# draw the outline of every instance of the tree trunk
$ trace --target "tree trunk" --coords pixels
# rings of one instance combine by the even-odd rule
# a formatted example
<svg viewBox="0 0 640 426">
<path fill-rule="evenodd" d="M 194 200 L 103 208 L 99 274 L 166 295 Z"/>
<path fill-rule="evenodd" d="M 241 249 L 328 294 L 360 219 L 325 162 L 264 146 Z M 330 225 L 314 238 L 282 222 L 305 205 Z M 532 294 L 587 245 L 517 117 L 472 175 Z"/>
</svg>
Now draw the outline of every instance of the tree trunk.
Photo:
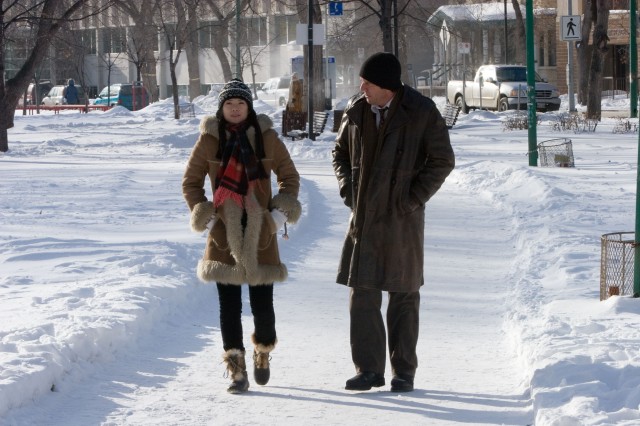
<svg viewBox="0 0 640 426">
<path fill-rule="evenodd" d="M 608 44 L 609 39 L 607 35 L 608 27 L 608 22 L 611 4 L 610 0 L 597 0 L 597 17 L 594 29 L 591 57 L 591 63 L 589 71 L 589 86 L 587 102 L 587 118 L 596 119 L 600 120 L 601 116 L 602 82 L 602 78 L 604 59 L 609 49 Z"/>
<path fill-rule="evenodd" d="M 159 97 L 157 76 L 156 71 L 157 61 L 154 51 L 157 44 L 158 34 L 157 27 L 153 21 L 154 12 L 159 5 L 158 1 L 154 0 L 115 0 L 115 4 L 127 14 L 131 17 L 135 25 L 132 26 L 133 36 L 134 40 L 139 44 L 139 56 L 138 61 L 141 65 L 142 80 L 149 93 L 151 102 L 157 102 Z"/>
<path fill-rule="evenodd" d="M 589 45 L 589 40 L 593 24 L 593 20 L 596 16 L 591 7 L 592 4 L 590 0 L 584 10 L 584 15 L 581 32 L 581 39 L 579 43 L 577 43 L 577 55 L 579 71 L 578 80 L 578 103 L 581 105 L 586 105 L 588 96 L 588 85 L 591 53 L 591 49 Z"/>
<path fill-rule="evenodd" d="M 172 83 L 172 95 L 174 107 L 174 119 L 180 119 L 179 97 L 178 90 L 178 84 L 177 79 L 176 68 L 177 58 L 175 64 L 172 59 L 169 64 L 170 68 L 170 75 Z"/>
<path fill-rule="evenodd" d="M 198 24 L 198 14 L 196 8 L 197 2 L 191 1 L 186 2 L 187 6 L 186 40 L 185 51 L 187 58 L 187 63 L 189 79 L 189 95 L 192 101 L 196 97 L 201 95 L 202 93 L 199 62 L 199 55 Z"/>
<path fill-rule="evenodd" d="M 522 12 L 519 5 L 518 0 L 512 0 L 512 3 L 516 17 L 517 26 L 516 27 L 515 47 L 516 56 L 516 62 L 522 63 L 526 63 L 525 52 L 526 54 L 526 43 L 525 24 Z"/>
<path fill-rule="evenodd" d="M 217 45 L 214 46 L 214 50 L 220 61 L 221 66 L 223 74 L 223 78 L 225 82 L 231 81 L 232 77 L 231 65 L 223 47 Z"/>
</svg>

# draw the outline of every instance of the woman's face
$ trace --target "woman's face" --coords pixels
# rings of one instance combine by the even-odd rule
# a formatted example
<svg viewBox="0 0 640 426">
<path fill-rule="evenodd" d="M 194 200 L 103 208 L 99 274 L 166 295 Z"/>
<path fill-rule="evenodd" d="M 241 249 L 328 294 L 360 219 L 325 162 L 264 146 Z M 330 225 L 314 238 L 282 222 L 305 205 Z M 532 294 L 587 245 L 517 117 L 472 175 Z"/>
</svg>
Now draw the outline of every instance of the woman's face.
<svg viewBox="0 0 640 426">
<path fill-rule="evenodd" d="M 249 111 L 249 107 L 246 101 L 240 98 L 230 98 L 224 102 L 222 110 L 224 118 L 227 122 L 232 124 L 236 124 L 240 123 L 244 121 L 248 118 Z"/>
</svg>

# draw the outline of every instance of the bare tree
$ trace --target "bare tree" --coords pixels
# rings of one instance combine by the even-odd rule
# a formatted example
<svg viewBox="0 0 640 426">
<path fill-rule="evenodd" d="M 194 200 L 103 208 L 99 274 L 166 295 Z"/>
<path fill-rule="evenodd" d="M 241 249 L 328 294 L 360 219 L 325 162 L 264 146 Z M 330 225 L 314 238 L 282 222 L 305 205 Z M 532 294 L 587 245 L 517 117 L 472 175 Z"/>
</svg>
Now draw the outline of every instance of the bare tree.
<svg viewBox="0 0 640 426">
<path fill-rule="evenodd" d="M 587 118 L 597 119 L 601 119 L 602 81 L 603 65 L 605 56 L 609 50 L 608 42 L 609 38 L 607 34 L 608 28 L 608 23 L 611 5 L 611 0 L 591 0 L 592 14 L 596 16 L 592 41 L 591 62 L 589 70 L 587 102 Z"/>
<path fill-rule="evenodd" d="M 186 25 L 187 17 L 183 2 L 179 0 L 167 0 L 161 5 L 159 17 L 163 36 L 166 42 L 169 57 L 167 58 L 169 66 L 172 85 L 172 95 L 174 107 L 174 115 L 175 119 L 180 119 L 180 113 L 177 74 L 176 70 L 178 62 L 187 42 L 187 37 Z"/>
<path fill-rule="evenodd" d="M 26 89 L 31 79 L 45 57 L 55 35 L 65 23 L 75 20 L 83 19 L 100 11 L 93 9 L 93 2 L 86 0 L 72 0 L 64 2 L 57 0 L 42 0 L 38 2 L 10 2 L 5 9 L 5 2 L 0 2 L 0 58 L 0 75 L 6 75 L 5 54 L 7 43 L 22 37 L 24 28 L 33 28 L 33 47 L 24 63 L 20 67 L 15 75 L 7 80 L 0 78 L 0 152 L 8 152 L 8 129 L 13 127 L 15 110 L 19 99 Z M 102 7 L 108 7 L 109 2 L 105 2 Z"/>
<path fill-rule="evenodd" d="M 227 53 L 226 46 L 226 42 L 229 38 L 229 26 L 236 15 L 236 11 L 235 2 L 223 2 L 221 5 L 219 1 L 213 0 L 204 0 L 208 6 L 213 16 L 218 24 L 215 29 L 219 36 L 214 38 L 212 48 L 214 52 L 217 56 L 220 62 L 223 74 L 224 81 L 230 81 L 233 74 Z M 239 5 L 240 13 L 244 14 L 250 4 L 250 0 L 241 0 Z M 231 54 L 232 59 L 235 54 Z"/>
<path fill-rule="evenodd" d="M 133 21 L 135 25 L 131 27 L 131 36 L 129 52 L 130 57 L 137 67 L 138 79 L 143 81 L 149 92 L 152 101 L 158 101 L 158 84 L 156 70 L 157 60 L 154 52 L 158 44 L 158 37 L 159 25 L 154 21 L 158 15 L 161 4 L 160 0 L 113 0 L 115 5 L 126 13 Z"/>
</svg>

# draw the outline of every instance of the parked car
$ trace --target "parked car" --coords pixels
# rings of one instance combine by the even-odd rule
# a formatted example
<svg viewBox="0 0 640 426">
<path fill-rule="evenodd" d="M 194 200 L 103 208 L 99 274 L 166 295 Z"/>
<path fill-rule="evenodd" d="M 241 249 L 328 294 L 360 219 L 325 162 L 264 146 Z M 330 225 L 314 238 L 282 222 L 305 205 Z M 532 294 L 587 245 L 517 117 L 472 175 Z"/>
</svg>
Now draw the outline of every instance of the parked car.
<svg viewBox="0 0 640 426">
<path fill-rule="evenodd" d="M 106 105 L 113 106 L 117 105 L 122 106 L 132 111 L 141 109 L 145 107 L 149 104 L 149 95 L 145 87 L 139 82 L 133 84 L 129 83 L 117 83 L 103 88 L 94 101 L 94 105 Z"/>
<path fill-rule="evenodd" d="M 18 104 L 21 108 L 24 104 L 29 105 L 35 105 L 41 102 L 44 97 L 46 96 L 53 86 L 49 80 L 41 80 L 38 85 L 38 91 L 36 94 L 36 83 L 30 83 L 27 89 L 26 96 L 22 96 L 19 101 Z"/>
<path fill-rule="evenodd" d="M 257 92 L 257 98 L 275 107 L 282 107 L 286 106 L 288 100 L 290 83 L 291 79 L 290 76 L 285 76 L 281 77 L 269 78 Z"/>
<path fill-rule="evenodd" d="M 51 88 L 47 94 L 42 100 L 41 104 L 49 106 L 60 105 L 65 105 L 64 93 L 65 85 L 56 85 Z M 78 97 L 79 99 L 78 104 L 81 105 L 85 104 L 86 97 L 84 91 L 80 85 L 74 85 L 78 90 Z"/>
</svg>

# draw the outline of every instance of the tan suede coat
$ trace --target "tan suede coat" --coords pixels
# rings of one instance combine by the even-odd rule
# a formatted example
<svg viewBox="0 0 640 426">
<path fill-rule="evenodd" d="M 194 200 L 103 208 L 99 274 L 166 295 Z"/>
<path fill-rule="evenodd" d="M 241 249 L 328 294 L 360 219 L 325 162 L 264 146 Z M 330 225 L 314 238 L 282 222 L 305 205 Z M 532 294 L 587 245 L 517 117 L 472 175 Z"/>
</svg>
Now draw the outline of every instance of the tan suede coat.
<svg viewBox="0 0 640 426">
<path fill-rule="evenodd" d="M 351 287 L 375 289 L 396 292 L 415 292 L 423 283 L 425 204 L 438 190 L 454 167 L 454 156 L 445 122 L 434 103 L 410 87 L 404 86 L 395 96 L 383 127 L 376 131 L 374 116 L 363 95 L 352 100 L 344 112 L 333 153 L 333 167 L 339 183 L 340 195 L 352 212 L 339 267 L 337 282 Z"/>
<path fill-rule="evenodd" d="M 243 284 L 256 285 L 284 281 L 287 277 L 287 268 L 280 260 L 277 241 L 276 225 L 270 214 L 271 209 L 278 208 L 286 214 L 288 223 L 295 223 L 301 215 L 301 205 L 297 199 L 300 183 L 299 175 L 286 147 L 272 128 L 273 124 L 268 116 L 259 114 L 258 119 L 263 134 L 265 157 L 261 162 L 269 178 L 259 180 L 253 194 L 249 194 L 256 202 L 246 202 L 247 218 L 246 228 L 242 224 L 243 209 L 229 199 L 216 210 L 205 194 L 205 179 L 209 178 L 212 194 L 215 179 L 222 162 L 216 158 L 219 144 L 218 131 L 218 119 L 213 116 L 204 117 L 200 125 L 200 135 L 189 158 L 182 184 L 183 194 L 191 213 L 191 227 L 194 232 L 204 232 L 209 219 L 214 216 L 215 222 L 208 236 L 204 255 L 197 268 L 197 277 L 206 282 L 218 282 L 228 284 Z M 275 175 L 279 192 L 272 198 L 271 175 Z M 255 130 L 252 126 L 246 132 L 255 151 Z"/>
</svg>

